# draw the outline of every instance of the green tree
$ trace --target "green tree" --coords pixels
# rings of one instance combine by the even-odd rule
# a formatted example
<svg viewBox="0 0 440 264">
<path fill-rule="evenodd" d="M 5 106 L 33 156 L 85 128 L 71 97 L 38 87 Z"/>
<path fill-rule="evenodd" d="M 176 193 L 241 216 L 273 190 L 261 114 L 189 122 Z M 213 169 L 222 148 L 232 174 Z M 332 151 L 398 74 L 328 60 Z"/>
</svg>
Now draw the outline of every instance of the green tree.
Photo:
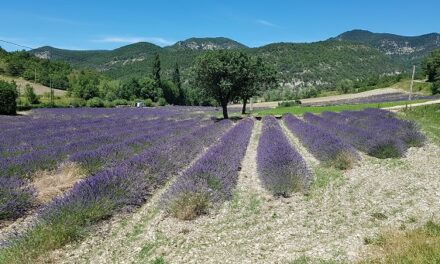
<svg viewBox="0 0 440 264">
<path fill-rule="evenodd" d="M 91 71 L 84 71 L 84 70 L 72 75 L 70 80 L 71 86 L 68 91 L 76 97 L 81 98 L 87 100 L 99 96 L 99 76 L 95 73 Z"/>
<path fill-rule="evenodd" d="M 25 89 L 24 95 L 26 99 L 27 99 L 30 104 L 38 104 L 39 102 L 38 98 L 34 91 L 34 89 L 30 84 L 26 84 Z"/>
<path fill-rule="evenodd" d="M 176 62 L 172 78 L 172 80 L 177 90 L 178 95 L 176 100 L 176 104 L 180 105 L 184 105 L 185 103 L 185 93 L 182 87 L 180 72 L 179 66 Z"/>
<path fill-rule="evenodd" d="M 154 79 L 159 85 L 161 78 L 161 65 L 159 53 L 158 55 L 157 53 L 153 62 L 153 66 L 152 73 Z"/>
<path fill-rule="evenodd" d="M 337 85 L 337 90 L 338 90 L 344 94 L 348 93 L 353 87 L 354 85 L 353 81 L 349 79 L 344 79 L 340 81 L 339 81 Z"/>
<path fill-rule="evenodd" d="M 428 78 L 429 83 L 430 82 L 434 82 L 438 80 L 440 80 L 440 49 L 436 49 L 438 50 L 435 50 L 428 56 L 423 60 L 422 65 L 424 71 Z"/>
<path fill-rule="evenodd" d="M 243 83 L 239 93 L 239 98 L 243 101 L 242 114 L 246 114 L 246 105 L 248 100 L 252 97 L 257 95 L 263 91 L 277 86 L 277 73 L 275 69 L 269 66 L 263 62 L 262 58 L 259 57 L 255 59 L 251 58 L 246 58 L 247 65 L 243 65 L 247 70 L 243 73 L 247 75 L 247 76 L 243 78 Z"/>
<path fill-rule="evenodd" d="M 16 114 L 16 100 L 18 95 L 17 90 L 15 83 L 9 83 L 5 81 L 1 80 L 0 81 L 0 114 L 2 114 L 11 115 Z"/>
<path fill-rule="evenodd" d="M 249 77 L 249 56 L 240 51 L 234 51 L 218 50 L 216 51 L 210 51 L 205 53 L 196 59 L 194 68 L 195 82 L 198 87 L 207 95 L 215 99 L 222 108 L 224 119 L 228 118 L 227 104 L 235 98 L 240 95 L 241 90 L 248 85 Z"/>
<path fill-rule="evenodd" d="M 145 77 L 139 80 L 140 90 L 140 98 L 145 99 L 150 99 L 153 101 L 157 101 L 162 95 L 160 89 L 160 88 L 157 83 L 157 82 L 150 77 Z"/>
</svg>

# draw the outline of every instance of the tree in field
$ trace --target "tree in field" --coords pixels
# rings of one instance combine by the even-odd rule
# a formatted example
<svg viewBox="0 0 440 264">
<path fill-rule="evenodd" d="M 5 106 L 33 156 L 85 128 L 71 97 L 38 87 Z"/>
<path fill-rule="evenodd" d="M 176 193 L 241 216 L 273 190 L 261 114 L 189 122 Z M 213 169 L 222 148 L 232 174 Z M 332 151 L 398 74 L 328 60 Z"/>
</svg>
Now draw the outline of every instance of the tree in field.
<svg viewBox="0 0 440 264">
<path fill-rule="evenodd" d="M 153 62 L 153 67 L 152 74 L 155 81 L 159 84 L 161 79 L 161 65 L 159 53 L 158 55 L 157 53 Z"/>
<path fill-rule="evenodd" d="M 185 95 L 182 86 L 181 82 L 181 78 L 180 73 L 179 66 L 176 62 L 174 70 L 172 77 L 172 80 L 177 90 L 178 94 L 176 101 L 177 104 L 179 105 L 183 105 L 185 102 Z"/>
<path fill-rule="evenodd" d="M 219 50 L 205 53 L 196 59 L 194 70 L 195 82 L 198 87 L 203 90 L 205 94 L 214 98 L 222 108 L 224 118 L 228 118 L 227 104 L 234 99 L 239 98 L 244 102 L 243 110 L 245 110 L 247 100 L 258 93 L 262 88 L 276 83 L 276 72 L 269 67 L 265 65 L 261 59 L 254 59 L 245 53 L 238 51 L 231 51 Z"/>
<path fill-rule="evenodd" d="M 432 94 L 436 94 L 440 93 L 440 49 L 436 49 L 438 50 L 433 51 L 429 56 L 424 59 L 422 63 L 423 69 L 425 73 L 428 77 L 428 81 L 433 83 L 432 86 Z"/>
<path fill-rule="evenodd" d="M 246 114 L 246 105 L 248 100 L 252 97 L 257 95 L 263 91 L 277 86 L 277 74 L 276 70 L 264 63 L 262 59 L 258 57 L 259 58 L 253 59 L 254 58 L 248 59 L 247 72 L 248 76 L 239 92 L 239 98 L 243 101 L 242 114 Z"/>
<path fill-rule="evenodd" d="M 337 85 L 337 90 L 338 90 L 344 94 L 348 93 L 353 87 L 354 85 L 353 81 L 349 79 L 344 79 L 340 81 L 339 81 Z"/>
<path fill-rule="evenodd" d="M 249 77 L 248 68 L 249 62 L 249 57 L 242 52 L 234 51 L 217 50 L 208 52 L 202 55 L 196 59 L 194 70 L 195 80 L 196 85 L 207 95 L 213 97 L 219 104 L 222 107 L 224 119 L 228 118 L 227 104 L 235 97 L 239 95 L 240 90 L 247 84 L 247 80 Z"/>
<path fill-rule="evenodd" d="M 27 100 L 30 104 L 38 104 L 39 102 L 38 98 L 34 91 L 34 89 L 31 85 L 27 84 L 26 83 L 24 95 Z"/>
<path fill-rule="evenodd" d="M 428 81 L 431 82 L 435 82 L 437 79 L 440 80 L 440 49 L 438 49 L 433 51 L 430 55 L 425 58 L 422 63 L 423 69 L 426 74 L 428 77 Z"/>
<path fill-rule="evenodd" d="M 11 115 L 16 114 L 16 100 L 18 95 L 17 90 L 15 83 L 10 83 L 0 80 L 0 114 L 2 114 Z"/>
<path fill-rule="evenodd" d="M 98 74 L 91 71 L 81 71 L 71 75 L 70 79 L 71 87 L 67 90 L 76 97 L 81 98 L 87 100 L 99 96 L 99 84 L 100 82 Z"/>
</svg>

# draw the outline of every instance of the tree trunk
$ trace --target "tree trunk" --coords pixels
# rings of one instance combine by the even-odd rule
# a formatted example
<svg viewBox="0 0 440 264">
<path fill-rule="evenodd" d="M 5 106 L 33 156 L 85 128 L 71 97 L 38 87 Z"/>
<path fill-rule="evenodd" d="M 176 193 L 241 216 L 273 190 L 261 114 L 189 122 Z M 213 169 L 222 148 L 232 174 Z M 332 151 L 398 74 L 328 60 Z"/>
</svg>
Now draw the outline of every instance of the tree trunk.
<svg viewBox="0 0 440 264">
<path fill-rule="evenodd" d="M 222 104 L 222 107 L 224 119 L 228 119 L 228 117 L 227 104 Z"/>
<path fill-rule="evenodd" d="M 243 104 L 242 113 L 243 115 L 246 114 L 246 109 L 247 99 L 243 99 Z"/>
</svg>

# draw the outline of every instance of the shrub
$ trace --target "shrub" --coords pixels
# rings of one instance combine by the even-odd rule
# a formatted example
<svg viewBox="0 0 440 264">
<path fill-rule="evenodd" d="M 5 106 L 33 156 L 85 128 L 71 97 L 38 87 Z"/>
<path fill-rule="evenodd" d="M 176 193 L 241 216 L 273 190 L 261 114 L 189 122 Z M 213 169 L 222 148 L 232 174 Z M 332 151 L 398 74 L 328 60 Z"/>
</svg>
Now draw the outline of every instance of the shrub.
<svg viewBox="0 0 440 264">
<path fill-rule="evenodd" d="M 29 209 L 33 204 L 35 196 L 35 191 L 32 187 L 27 187 L 24 182 L 20 180 L 15 178 L 5 177 L 0 177 L 0 220 L 11 219 L 15 219 L 23 215 L 27 209 Z"/>
<path fill-rule="evenodd" d="M 436 81 L 432 84 L 431 89 L 431 91 L 433 95 L 438 94 L 440 94 L 440 80 L 439 80 L 437 81 Z"/>
<path fill-rule="evenodd" d="M 71 99 L 70 100 L 69 105 L 73 107 L 82 107 L 87 105 L 87 101 L 83 99 L 79 98 L 73 98 Z"/>
<path fill-rule="evenodd" d="M 16 100 L 18 95 L 17 91 L 16 86 L 14 83 L 10 83 L 0 80 L 0 114 L 12 115 L 16 114 Z"/>
<path fill-rule="evenodd" d="M 166 102 L 165 98 L 159 98 L 158 103 L 159 106 L 163 106 L 167 105 L 167 100 Z"/>
<path fill-rule="evenodd" d="M 104 103 L 104 107 L 109 108 L 115 107 L 116 106 L 112 101 L 108 101 L 106 100 L 102 103 Z"/>
<path fill-rule="evenodd" d="M 39 102 L 39 100 L 37 96 L 34 92 L 34 90 L 32 86 L 28 84 L 26 84 L 25 89 L 25 94 L 24 92 L 25 97 L 31 105 L 32 104 L 38 104 Z"/>
<path fill-rule="evenodd" d="M 170 201 L 168 209 L 172 216 L 179 219 L 184 220 L 190 220 L 194 219 L 198 216 L 207 213 L 207 209 L 209 204 L 209 200 L 207 194 L 200 193 L 196 193 L 190 192 L 192 193 L 183 193 L 174 198 Z"/>
<path fill-rule="evenodd" d="M 151 99 L 148 99 L 144 100 L 144 103 L 146 107 L 152 107 L 153 105 L 153 101 Z"/>
<path fill-rule="evenodd" d="M 87 106 L 90 107 L 104 107 L 104 104 L 103 100 L 98 97 L 94 97 L 94 98 L 88 100 L 87 102 Z"/>
<path fill-rule="evenodd" d="M 278 106 L 281 107 L 288 107 L 301 105 L 301 101 L 299 100 L 295 100 L 293 101 L 283 101 L 278 103 Z"/>
<path fill-rule="evenodd" d="M 128 105 L 129 103 L 127 100 L 123 99 L 115 99 L 117 100 L 113 100 L 112 102 L 115 106 L 122 105 Z"/>
</svg>

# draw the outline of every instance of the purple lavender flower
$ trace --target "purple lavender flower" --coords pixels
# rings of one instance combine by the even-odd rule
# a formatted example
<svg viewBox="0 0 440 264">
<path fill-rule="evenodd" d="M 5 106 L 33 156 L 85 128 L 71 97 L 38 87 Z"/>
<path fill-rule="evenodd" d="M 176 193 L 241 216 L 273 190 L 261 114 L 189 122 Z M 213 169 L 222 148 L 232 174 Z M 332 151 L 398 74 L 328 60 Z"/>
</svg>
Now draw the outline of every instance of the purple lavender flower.
<svg viewBox="0 0 440 264">
<path fill-rule="evenodd" d="M 262 132 L 257 150 L 257 163 L 259 175 L 264 186 L 275 195 L 289 196 L 292 192 L 306 189 L 312 180 L 312 175 L 305 161 L 297 151 L 292 146 L 282 131 L 278 121 L 272 116 L 267 116 L 263 118 L 263 125 Z"/>
<path fill-rule="evenodd" d="M 212 147 L 188 169 L 181 175 L 177 179 L 163 197 L 163 202 L 168 209 L 173 206 L 177 202 L 181 208 L 177 209 L 181 211 L 187 211 L 184 213 L 193 213 L 196 217 L 208 204 L 201 205 L 185 204 L 189 202 L 181 201 L 183 197 L 205 197 L 201 200 L 193 201 L 193 203 L 202 201 L 205 203 L 217 203 L 231 198 L 233 189 L 236 185 L 241 161 L 243 159 L 251 134 L 254 122 L 251 118 L 243 120 L 222 136 L 217 145 Z M 193 206 L 198 212 L 190 212 L 187 206 Z M 192 218 L 186 214 L 183 218 L 186 219 Z"/>
<path fill-rule="evenodd" d="M 340 169 L 346 169 L 351 167 L 354 162 L 360 158 L 359 156 L 352 146 L 346 143 L 316 126 L 305 122 L 289 114 L 283 117 L 284 121 L 289 129 L 296 135 L 304 146 L 319 160 L 328 166 L 333 166 Z"/>
</svg>

